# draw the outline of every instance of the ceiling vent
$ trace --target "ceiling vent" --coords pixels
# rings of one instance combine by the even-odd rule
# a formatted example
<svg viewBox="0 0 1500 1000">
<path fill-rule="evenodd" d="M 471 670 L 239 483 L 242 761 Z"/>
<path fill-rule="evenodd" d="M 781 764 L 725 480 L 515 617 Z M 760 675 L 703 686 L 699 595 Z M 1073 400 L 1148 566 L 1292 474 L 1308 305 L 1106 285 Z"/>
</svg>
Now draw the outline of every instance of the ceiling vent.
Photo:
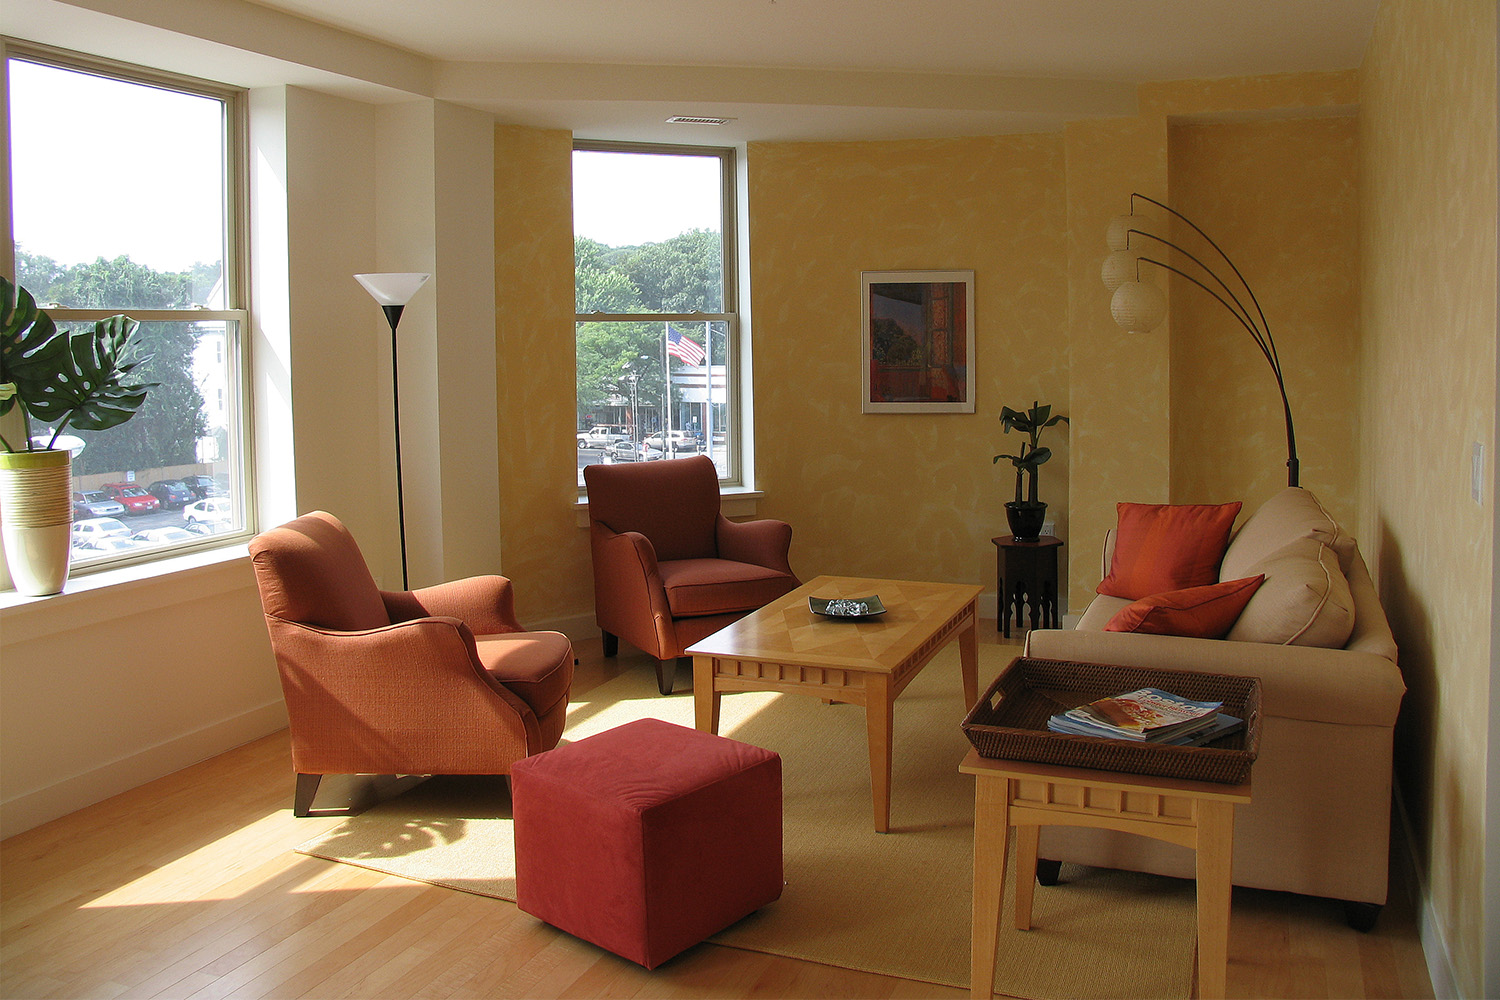
<svg viewBox="0 0 1500 1000">
<path fill-rule="evenodd" d="M 673 116 L 666 119 L 666 123 L 677 124 L 715 126 L 721 126 L 729 124 L 737 119 L 731 118 L 705 117 L 695 116 Z"/>
</svg>

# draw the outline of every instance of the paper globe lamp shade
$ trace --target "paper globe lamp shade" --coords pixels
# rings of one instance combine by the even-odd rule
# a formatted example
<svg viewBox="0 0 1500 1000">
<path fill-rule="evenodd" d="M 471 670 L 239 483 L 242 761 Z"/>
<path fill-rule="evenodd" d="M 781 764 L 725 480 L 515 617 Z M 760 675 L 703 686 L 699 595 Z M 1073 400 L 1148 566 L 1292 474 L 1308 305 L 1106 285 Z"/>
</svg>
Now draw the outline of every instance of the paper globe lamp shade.
<svg viewBox="0 0 1500 1000">
<path fill-rule="evenodd" d="M 1128 250 L 1114 250 L 1105 257 L 1101 269 L 1101 277 L 1106 288 L 1113 291 L 1126 281 L 1135 280 L 1138 274 L 1137 254 Z"/>
<path fill-rule="evenodd" d="M 1125 281 L 1115 290 L 1111 303 L 1111 313 L 1116 323 L 1128 332 L 1147 332 L 1160 324 L 1166 315 L 1167 303 L 1165 295 L 1153 285 L 1140 281 Z"/>
<path fill-rule="evenodd" d="M 1147 217 L 1133 214 L 1128 214 L 1114 217 L 1109 224 L 1106 231 L 1106 244 L 1112 250 L 1125 250 L 1128 246 L 1129 231 L 1133 229 L 1143 232 L 1150 232 L 1150 224 L 1152 220 Z"/>
<path fill-rule="evenodd" d="M 404 306 L 421 286 L 432 276 L 427 273 L 368 273 L 354 275 L 355 278 L 381 306 Z"/>
</svg>

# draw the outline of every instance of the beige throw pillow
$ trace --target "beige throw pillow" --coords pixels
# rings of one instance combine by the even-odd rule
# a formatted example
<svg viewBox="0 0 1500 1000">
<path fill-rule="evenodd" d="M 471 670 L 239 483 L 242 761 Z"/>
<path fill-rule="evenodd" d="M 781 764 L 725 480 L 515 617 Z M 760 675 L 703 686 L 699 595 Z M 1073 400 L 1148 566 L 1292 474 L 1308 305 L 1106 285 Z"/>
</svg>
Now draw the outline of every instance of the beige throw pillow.
<svg viewBox="0 0 1500 1000">
<path fill-rule="evenodd" d="M 1247 519 L 1232 539 L 1221 562 L 1219 580 L 1224 581 L 1244 578 L 1260 572 L 1252 567 L 1296 539 L 1311 538 L 1338 549 L 1342 532 L 1339 525 L 1324 509 L 1312 493 L 1300 487 L 1286 487 L 1270 498 Z"/>
<path fill-rule="evenodd" d="M 1226 640 L 1342 648 L 1348 640 L 1354 625 L 1354 602 L 1333 548 L 1313 538 L 1298 538 L 1255 564 L 1250 570 L 1250 575 L 1264 574 L 1265 580 L 1227 635 Z"/>
</svg>

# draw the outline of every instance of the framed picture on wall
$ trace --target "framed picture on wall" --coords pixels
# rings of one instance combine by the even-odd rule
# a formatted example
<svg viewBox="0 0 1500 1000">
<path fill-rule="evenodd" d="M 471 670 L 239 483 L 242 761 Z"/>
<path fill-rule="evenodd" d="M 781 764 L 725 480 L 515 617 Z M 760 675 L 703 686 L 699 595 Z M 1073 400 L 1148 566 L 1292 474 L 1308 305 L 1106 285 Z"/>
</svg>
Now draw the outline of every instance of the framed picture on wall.
<svg viewBox="0 0 1500 1000">
<path fill-rule="evenodd" d="M 932 270 L 928 271 L 868 271 L 861 274 L 863 336 L 862 409 L 864 413 L 975 413 L 974 320 L 974 272 L 970 270 Z"/>
</svg>

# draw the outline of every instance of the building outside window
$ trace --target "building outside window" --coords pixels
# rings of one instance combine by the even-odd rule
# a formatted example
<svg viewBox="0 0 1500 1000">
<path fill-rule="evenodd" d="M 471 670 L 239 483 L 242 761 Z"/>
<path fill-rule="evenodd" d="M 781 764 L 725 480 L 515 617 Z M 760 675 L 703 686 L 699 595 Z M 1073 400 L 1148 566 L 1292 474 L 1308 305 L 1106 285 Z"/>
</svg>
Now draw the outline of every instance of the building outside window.
<svg viewBox="0 0 1500 1000">
<path fill-rule="evenodd" d="M 585 465 L 709 454 L 725 484 L 741 482 L 739 435 L 741 424 L 736 368 L 740 352 L 734 261 L 734 150 L 725 148 L 578 142 L 573 156 L 576 290 L 578 484 L 581 490 Z"/>
<path fill-rule="evenodd" d="M 247 534 L 253 527 L 248 514 L 243 333 L 248 329 L 241 258 L 243 150 L 242 94 L 232 88 L 18 45 L 5 49 L 8 97 L 4 110 L 9 143 L 10 246 L 15 282 L 29 291 L 61 329 L 74 329 L 121 312 L 141 322 L 137 337 L 150 360 L 131 373 L 138 381 L 159 383 L 132 419 L 107 431 L 75 433 L 85 444 L 74 456 L 74 566 L 85 568 L 153 558 Z M 79 529 L 80 523 L 110 517 L 109 531 Z"/>
</svg>

